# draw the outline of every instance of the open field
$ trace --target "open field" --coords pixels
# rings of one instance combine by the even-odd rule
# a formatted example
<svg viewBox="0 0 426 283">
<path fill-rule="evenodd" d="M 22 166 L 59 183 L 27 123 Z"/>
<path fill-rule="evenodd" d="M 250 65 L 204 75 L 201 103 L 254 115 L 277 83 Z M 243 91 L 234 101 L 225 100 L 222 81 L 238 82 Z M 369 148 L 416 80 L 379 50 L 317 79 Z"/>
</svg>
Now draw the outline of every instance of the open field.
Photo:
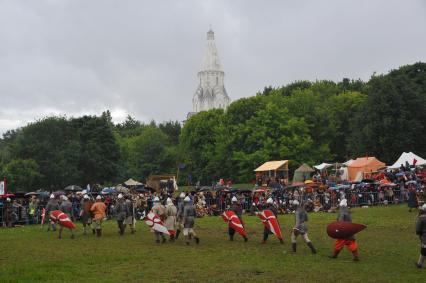
<svg viewBox="0 0 426 283">
<path fill-rule="evenodd" d="M 181 238 L 177 242 L 160 245 L 154 244 L 154 236 L 144 223 L 138 223 L 136 235 L 127 234 L 121 238 L 118 234 L 115 221 L 108 221 L 105 226 L 103 237 L 99 239 L 91 235 L 84 236 L 79 223 L 75 240 L 70 239 L 68 231 L 64 231 L 64 239 L 58 241 L 56 232 L 41 231 L 40 226 L 31 226 L 9 229 L 0 229 L 0 282 L 37 282 L 41 281 L 58 282 L 176 282 L 180 281 L 199 282 L 245 282 L 250 281 L 267 282 L 425 282 L 426 270 L 418 270 L 413 266 L 419 252 L 418 238 L 414 235 L 414 220 L 417 213 L 408 213 L 406 206 L 388 206 L 353 210 L 354 222 L 366 224 L 368 228 L 356 236 L 360 246 L 361 262 L 352 262 L 351 255 L 347 250 L 343 250 L 338 259 L 327 259 L 332 250 L 333 240 L 328 237 L 324 227 L 335 218 L 336 214 L 316 213 L 309 214 L 309 235 L 318 250 L 318 255 L 312 255 L 299 238 L 298 253 L 292 254 L 289 236 L 289 230 L 293 223 L 293 215 L 280 216 L 281 228 L 285 227 L 285 245 L 280 245 L 277 239 L 272 235 L 265 246 L 260 244 L 263 227 L 258 217 L 244 216 L 250 240 L 246 243 L 237 234 L 234 242 L 228 242 L 226 224 L 218 217 L 208 217 L 196 220 L 196 231 L 201 239 L 200 245 L 186 246 Z"/>
</svg>

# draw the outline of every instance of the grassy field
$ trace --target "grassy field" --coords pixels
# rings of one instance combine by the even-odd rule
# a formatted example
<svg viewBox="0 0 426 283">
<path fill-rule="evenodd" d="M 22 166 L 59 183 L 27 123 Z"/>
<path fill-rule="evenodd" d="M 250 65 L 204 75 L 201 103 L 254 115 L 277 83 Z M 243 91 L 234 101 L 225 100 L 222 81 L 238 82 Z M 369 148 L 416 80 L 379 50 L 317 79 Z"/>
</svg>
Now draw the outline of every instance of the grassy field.
<svg viewBox="0 0 426 283">
<path fill-rule="evenodd" d="M 258 217 L 244 216 L 250 240 L 245 244 L 239 235 L 234 242 L 228 241 L 226 224 L 218 217 L 208 217 L 196 220 L 196 231 L 201 239 L 200 245 L 186 246 L 181 238 L 176 243 L 154 244 L 154 236 L 144 223 L 138 223 L 136 234 L 132 235 L 128 233 L 122 237 L 118 235 L 115 221 L 108 221 L 105 226 L 103 237 L 99 239 L 91 235 L 83 236 L 80 223 L 76 233 L 76 239 L 70 239 L 68 231 L 64 231 L 64 240 L 57 239 L 57 232 L 48 232 L 41 230 L 39 226 L 31 226 L 9 229 L 0 229 L 0 282 L 178 282 L 182 281 L 191 282 L 327 282 L 426 282 L 426 269 L 420 270 L 413 267 L 419 253 L 419 242 L 414 233 L 414 222 L 416 213 L 409 213 L 406 206 L 362 208 L 352 210 L 354 222 L 366 224 L 368 228 L 357 235 L 360 250 L 361 262 L 352 262 L 350 253 L 344 249 L 337 260 L 326 257 L 332 252 L 333 240 L 328 237 L 325 231 L 326 225 L 334 219 L 337 215 L 323 213 L 309 214 L 309 235 L 318 250 L 318 255 L 311 255 L 308 248 L 299 240 L 297 255 L 292 253 L 289 236 L 289 231 L 293 223 L 293 215 L 280 216 L 280 223 L 285 235 L 285 245 L 280 245 L 277 239 L 272 236 L 266 245 L 260 245 L 263 227 Z"/>
</svg>

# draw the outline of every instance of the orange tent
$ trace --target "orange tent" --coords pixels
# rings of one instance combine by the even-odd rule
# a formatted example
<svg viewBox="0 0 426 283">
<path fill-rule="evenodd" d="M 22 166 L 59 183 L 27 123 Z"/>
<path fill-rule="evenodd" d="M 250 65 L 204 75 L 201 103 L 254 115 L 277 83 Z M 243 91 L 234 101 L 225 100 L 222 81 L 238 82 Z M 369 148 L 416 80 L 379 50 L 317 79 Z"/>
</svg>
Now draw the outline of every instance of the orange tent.
<svg viewBox="0 0 426 283">
<path fill-rule="evenodd" d="M 381 162 L 381 161 L 374 157 L 362 157 L 358 158 L 349 165 L 348 168 L 349 181 L 355 181 L 360 174 L 359 172 L 363 173 L 361 178 L 363 178 L 364 173 L 370 173 L 374 171 L 377 171 L 378 169 L 386 166 L 385 163 Z"/>
</svg>

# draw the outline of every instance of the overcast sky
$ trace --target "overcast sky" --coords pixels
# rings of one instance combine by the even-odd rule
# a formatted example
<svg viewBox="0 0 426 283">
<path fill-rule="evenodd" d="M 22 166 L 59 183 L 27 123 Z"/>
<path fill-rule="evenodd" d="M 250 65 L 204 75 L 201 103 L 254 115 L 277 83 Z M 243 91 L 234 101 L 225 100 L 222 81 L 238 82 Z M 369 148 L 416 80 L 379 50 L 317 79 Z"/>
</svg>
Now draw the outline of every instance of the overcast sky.
<svg viewBox="0 0 426 283">
<path fill-rule="evenodd" d="M 293 81 L 323 79 L 340 80 L 344 77 L 367 80 L 373 72 L 384 73 L 403 65 L 426 60 L 426 0 L 350 0 L 238 1 L 204 1 L 200 0 L 184 1 L 66 0 L 35 1 L 0 0 L 0 133 L 48 115 L 79 116 L 85 114 L 100 114 L 103 110 L 110 109 L 116 122 L 120 122 L 129 114 L 143 121 L 183 120 L 192 108 L 192 97 L 197 87 L 197 73 L 200 69 L 208 28 L 213 29 L 220 58 L 225 74 L 225 85 L 231 100 L 251 96 L 268 85 L 281 86 Z"/>
</svg>

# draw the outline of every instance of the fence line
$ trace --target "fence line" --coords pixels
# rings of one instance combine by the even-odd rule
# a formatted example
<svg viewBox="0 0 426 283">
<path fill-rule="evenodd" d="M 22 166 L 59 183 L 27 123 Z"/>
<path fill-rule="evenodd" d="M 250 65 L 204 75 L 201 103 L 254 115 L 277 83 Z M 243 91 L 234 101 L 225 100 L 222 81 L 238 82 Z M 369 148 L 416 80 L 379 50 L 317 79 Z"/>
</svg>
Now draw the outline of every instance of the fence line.
<svg viewBox="0 0 426 283">
<path fill-rule="evenodd" d="M 327 193 L 310 192 L 292 193 L 286 192 L 276 193 L 272 193 L 272 197 L 276 206 L 281 213 L 287 213 L 293 211 L 292 201 L 296 199 L 306 206 L 307 211 L 325 211 L 338 206 L 340 200 L 343 198 L 347 199 L 348 205 L 352 207 L 369 206 L 395 204 L 401 203 L 407 201 L 406 191 L 402 192 L 395 188 L 394 190 L 374 192 L 338 191 Z M 33 215 L 29 214 L 29 205 L 15 206 L 9 205 L 11 211 L 6 215 L 4 202 L 0 207 L 0 226 L 6 226 L 6 222 L 12 222 L 19 225 L 28 224 L 40 224 L 43 205 L 38 205 Z M 198 216 L 211 215 L 218 215 L 231 206 L 231 196 L 218 194 L 216 197 L 209 195 L 206 196 L 203 203 L 195 203 L 197 210 Z M 246 194 L 247 195 L 237 195 L 238 202 L 243 210 L 247 213 L 255 214 L 254 212 L 265 207 L 267 197 L 262 195 L 258 197 Z M 73 203 L 72 218 L 73 222 L 79 220 L 80 203 Z M 107 210 L 107 215 L 110 220 L 114 215 L 111 203 Z M 150 206 L 142 208 L 137 208 L 138 215 L 150 209 Z"/>
</svg>

